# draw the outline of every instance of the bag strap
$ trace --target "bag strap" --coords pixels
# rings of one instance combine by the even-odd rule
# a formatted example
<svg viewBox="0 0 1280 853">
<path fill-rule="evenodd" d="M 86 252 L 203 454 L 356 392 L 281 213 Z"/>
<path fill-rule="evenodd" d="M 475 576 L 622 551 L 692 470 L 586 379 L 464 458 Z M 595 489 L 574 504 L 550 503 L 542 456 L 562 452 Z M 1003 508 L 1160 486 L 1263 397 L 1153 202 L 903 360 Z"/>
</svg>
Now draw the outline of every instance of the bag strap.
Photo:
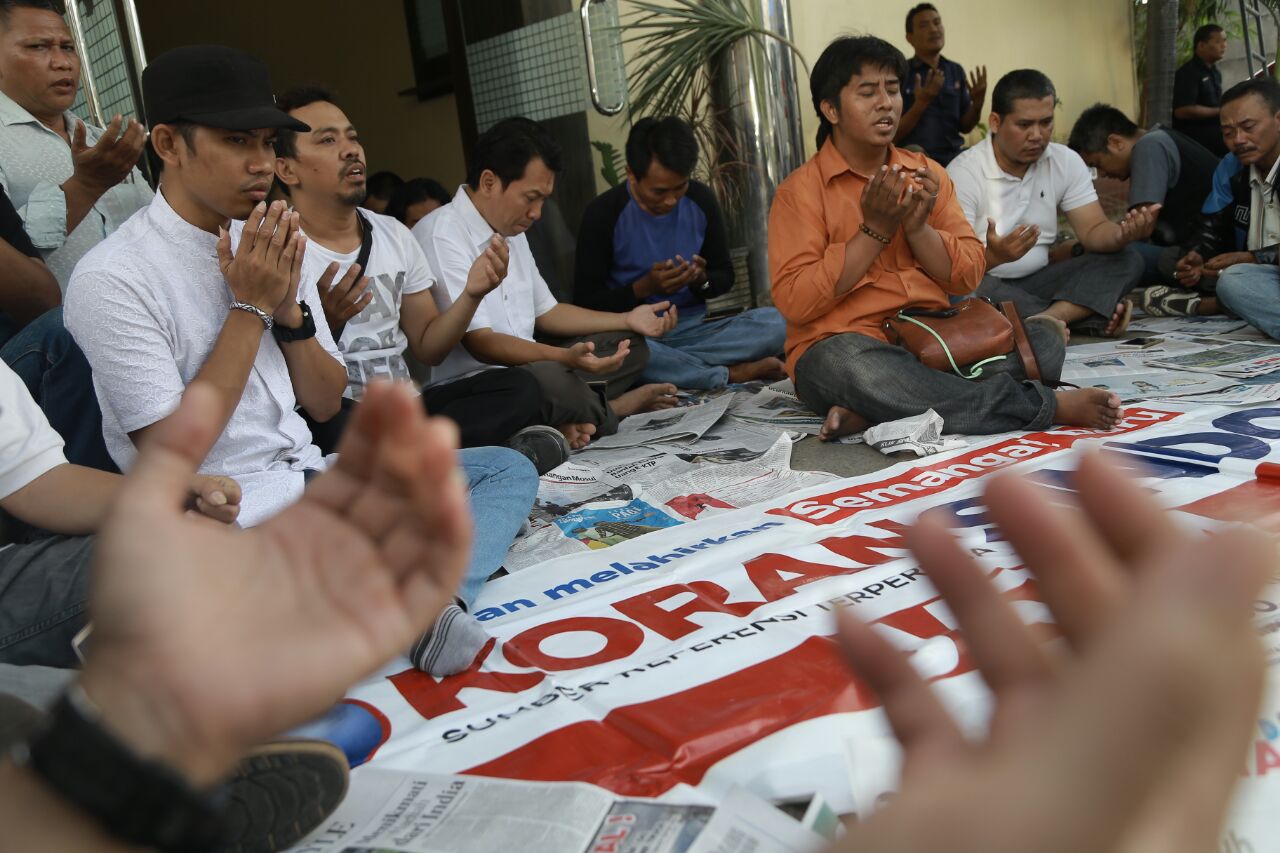
<svg viewBox="0 0 1280 853">
<path fill-rule="evenodd" d="M 1041 381 L 1041 375 L 1037 358 L 1027 335 L 1015 303 L 1010 301 L 1000 303 L 1000 309 L 1012 326 L 1016 349 L 1021 359 L 1028 379 L 1032 381 Z"/>
<path fill-rule="evenodd" d="M 1006 356 L 1000 355 L 985 359 L 972 365 L 968 373 L 963 372 L 956 363 L 950 348 L 944 339 L 933 328 L 900 311 L 897 319 L 911 323 L 923 329 L 935 338 L 945 353 L 953 371 L 956 375 L 964 379 L 971 380 L 979 378 L 983 373 L 983 367 L 989 363 L 1001 361 Z"/>
<path fill-rule="evenodd" d="M 373 229 L 371 224 L 365 216 L 357 210 L 357 216 L 360 224 L 362 235 L 362 243 L 355 263 L 360 266 L 360 273 L 362 277 L 368 275 L 368 265 L 373 243 Z"/>
</svg>

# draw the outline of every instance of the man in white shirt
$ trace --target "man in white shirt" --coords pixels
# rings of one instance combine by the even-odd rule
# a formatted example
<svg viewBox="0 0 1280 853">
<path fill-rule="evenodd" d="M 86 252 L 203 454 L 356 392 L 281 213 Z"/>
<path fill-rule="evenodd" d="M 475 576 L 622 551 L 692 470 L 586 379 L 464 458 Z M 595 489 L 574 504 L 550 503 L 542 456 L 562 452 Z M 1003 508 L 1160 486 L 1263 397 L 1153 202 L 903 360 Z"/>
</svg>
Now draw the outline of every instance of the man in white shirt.
<svg viewBox="0 0 1280 853">
<path fill-rule="evenodd" d="M 326 322 L 316 323 L 308 306 L 320 304 L 316 281 L 302 278 L 303 245 L 297 216 L 282 203 L 264 204 L 275 173 L 274 131 L 282 126 L 306 133 L 310 128 L 276 108 L 265 63 L 243 52 L 218 46 L 200 45 L 175 49 L 154 59 L 143 74 L 144 100 L 152 121 L 151 144 L 164 166 L 160 191 L 151 204 L 81 260 L 67 292 L 66 321 L 92 365 L 108 448 L 123 470 L 131 467 L 141 435 L 174 412 L 189 383 L 199 379 L 219 392 L 218 438 L 203 463 L 237 477 L 244 490 L 243 524 L 254 526 L 300 497 L 306 479 L 329 465 L 295 408 L 301 406 L 315 421 L 326 422 L 339 412 L 348 375 Z M 537 477 L 530 464 L 515 451 L 501 451 L 475 467 L 462 460 L 472 480 L 473 504 L 523 520 L 536 492 Z M 478 623 L 454 605 L 420 643 L 421 657 L 438 676 L 465 668 L 486 639 Z M 477 587 L 498 567 L 476 562 L 467 581 Z M 227 222 L 246 218 L 237 242 L 232 239 Z"/>
<path fill-rule="evenodd" d="M 1040 71 L 1025 69 L 1007 73 L 994 87 L 989 137 L 956 157 L 947 168 L 965 216 L 986 247 L 987 273 L 975 294 L 996 301 L 1014 301 L 1023 316 L 1050 316 L 1085 332 L 1114 337 L 1126 328 L 1133 306 L 1124 296 L 1141 282 L 1142 258 L 1127 244 L 1150 236 L 1155 224 L 1159 205 L 1130 210 L 1119 224 L 1109 222 L 1099 202 L 1090 173 L 1080 156 L 1066 146 L 1051 142 L 1057 98 L 1052 82 Z M 1056 241 L 1059 211 L 1066 216 L 1079 241 L 1066 259 L 1051 264 L 1050 248 Z"/>
<path fill-rule="evenodd" d="M 446 286 L 432 289 L 442 311 L 463 294 L 471 264 L 489 246 L 494 234 L 507 240 L 510 256 L 504 286 L 482 299 L 462 343 L 431 374 L 431 386 L 506 365 L 523 367 L 537 378 L 544 399 L 539 422 L 561 429 L 573 448 L 584 447 L 593 436 L 615 433 L 619 417 L 675 405 L 675 386 L 663 382 L 631 388 L 643 372 L 648 355 L 643 336 L 657 337 L 674 327 L 677 313 L 669 302 L 645 303 L 625 313 L 595 311 L 557 302 L 535 264 L 525 232 L 540 217 L 544 201 L 551 195 L 560 165 L 560 147 L 540 125 L 528 119 L 510 117 L 481 135 L 472 154 L 467 183 L 459 188 L 452 202 L 426 216 L 412 229 L 438 279 Z M 535 335 L 563 342 L 563 346 L 535 341 Z"/>
<path fill-rule="evenodd" d="M 482 298 L 499 286 L 506 273 L 508 256 L 506 242 L 496 238 L 472 264 L 462 296 L 442 313 L 431 293 L 437 284 L 421 248 L 408 229 L 389 215 L 358 211 L 366 186 L 366 159 L 355 128 L 327 90 L 307 86 L 282 93 L 277 99 L 277 106 L 313 129 L 305 134 L 282 128 L 275 141 L 277 182 L 296 208 L 308 243 L 302 277 L 318 280 L 325 317 L 345 361 L 348 377 L 346 397 L 358 401 L 366 384 L 375 377 L 410 380 L 405 349 L 426 366 L 438 364 L 458 345 Z M 428 412 L 457 422 L 463 447 L 482 447 L 512 443 L 544 473 L 567 460 L 569 449 L 562 434 L 547 426 L 536 426 L 525 432 L 537 419 L 542 398 L 535 378 L 526 371 L 504 367 L 430 387 L 422 399 Z"/>
<path fill-rule="evenodd" d="M 80 59 L 67 26 L 53 0 L 8 0 L 0 8 L 0 182 L 20 212 L 33 243 L 40 250 L 64 291 L 78 259 L 152 199 L 152 191 L 136 167 L 145 142 L 145 130 L 138 121 L 115 116 L 106 130 L 90 126 L 69 112 L 76 98 L 80 77 Z"/>
</svg>

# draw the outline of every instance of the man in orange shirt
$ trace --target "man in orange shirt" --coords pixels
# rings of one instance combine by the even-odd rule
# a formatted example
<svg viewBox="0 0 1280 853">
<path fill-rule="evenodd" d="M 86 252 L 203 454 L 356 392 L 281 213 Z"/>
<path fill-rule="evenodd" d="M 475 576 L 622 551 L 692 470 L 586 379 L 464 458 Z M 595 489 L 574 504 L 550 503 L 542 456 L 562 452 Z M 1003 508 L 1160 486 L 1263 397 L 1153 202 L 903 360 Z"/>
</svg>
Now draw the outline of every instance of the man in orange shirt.
<svg viewBox="0 0 1280 853">
<path fill-rule="evenodd" d="M 769 254 L 774 302 L 787 321 L 786 365 L 801 398 L 817 411 L 829 413 L 820 437 L 829 440 L 873 424 L 909 416 L 933 407 L 943 418 L 949 433 L 986 434 L 1063 424 L 1112 428 L 1120 417 L 1118 396 L 1098 388 L 1058 391 L 1027 379 L 1017 354 L 984 366 L 980 382 L 926 367 L 904 349 L 886 342 L 881 322 L 905 308 L 947 309 L 951 297 L 969 295 L 984 277 L 984 249 L 963 214 L 947 174 L 932 160 L 891 145 L 902 111 L 900 84 L 907 67 L 902 53 L 882 39 L 866 36 L 838 38 L 822 54 L 811 73 L 811 92 L 820 123 L 817 154 L 779 186 L 769 218 Z M 1025 326 L 1043 376 L 1052 383 L 1059 377 L 1065 354 L 1065 326 L 1045 316 L 1027 319 Z"/>
</svg>

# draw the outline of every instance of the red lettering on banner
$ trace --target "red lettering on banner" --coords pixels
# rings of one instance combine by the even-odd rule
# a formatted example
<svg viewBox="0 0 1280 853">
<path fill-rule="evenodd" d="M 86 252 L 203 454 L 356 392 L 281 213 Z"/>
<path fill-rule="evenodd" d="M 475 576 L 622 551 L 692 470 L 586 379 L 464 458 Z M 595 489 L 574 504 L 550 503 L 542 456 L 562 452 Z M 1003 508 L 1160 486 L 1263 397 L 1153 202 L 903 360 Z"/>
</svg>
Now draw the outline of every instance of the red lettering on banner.
<svg viewBox="0 0 1280 853">
<path fill-rule="evenodd" d="M 807 562 L 783 554 L 767 553 L 747 561 L 744 565 L 748 577 L 768 602 L 776 601 L 792 594 L 801 586 L 825 578 L 856 573 L 859 569 L 842 568 Z M 800 576 L 786 580 L 781 576 L 783 572 Z"/>
<path fill-rule="evenodd" d="M 1248 519 L 1249 524 L 1271 533 L 1280 532 L 1280 489 L 1276 489 L 1273 483 L 1250 480 L 1231 488 L 1176 508 L 1182 511 L 1208 518 L 1234 522 Z"/>
<path fill-rule="evenodd" d="M 904 534 L 909 526 L 901 522 L 886 519 L 874 522 L 870 525 L 895 535 L 885 538 L 878 538 L 862 535 L 855 535 L 826 538 L 817 543 L 844 557 L 869 566 L 879 565 L 897 558 L 872 549 L 906 549 Z"/>
<path fill-rule="evenodd" d="M 916 466 L 893 478 L 858 485 L 766 510 L 770 514 L 799 519 L 817 525 L 835 523 L 867 509 L 882 509 L 943 492 L 984 475 L 987 471 L 1009 466 L 1025 459 L 1039 457 L 1069 448 L 1080 440 L 1107 437 L 1138 431 L 1179 417 L 1179 413 L 1141 408 L 1129 408 L 1117 428 L 1110 431 L 1071 428 L 1030 434 L 927 465 Z"/>
<path fill-rule="evenodd" d="M 694 613 L 709 612 L 745 616 L 767 602 L 761 601 L 726 604 L 730 592 L 717 584 L 707 581 L 696 581 L 688 584 L 669 585 L 614 603 L 613 607 L 627 617 L 668 639 L 675 640 L 701 629 L 702 626 L 686 618 Z M 660 606 L 671 598 L 693 592 L 694 599 L 669 610 Z"/>
<path fill-rule="evenodd" d="M 410 705 L 427 720 L 468 707 L 457 697 L 461 690 L 471 688 L 507 693 L 520 693 L 542 682 L 546 676 L 544 672 L 521 673 L 483 672 L 480 668 L 497 642 L 491 638 L 485 645 L 469 669 L 441 680 L 414 668 L 389 677 L 391 682 Z"/>
<path fill-rule="evenodd" d="M 1255 755 L 1255 772 L 1257 776 L 1264 776 L 1272 769 L 1280 769 L 1280 754 L 1275 751 L 1267 741 L 1258 740 L 1256 744 Z"/>
<path fill-rule="evenodd" d="M 606 617 L 571 617 L 536 626 L 517 635 L 503 645 L 504 655 L 510 660 L 515 656 L 542 670 L 554 672 L 588 667 L 621 659 L 633 654 L 644 642 L 644 631 L 634 623 Z M 542 651 L 541 644 L 549 638 L 557 635 L 578 632 L 594 633 L 606 639 L 605 646 L 593 654 L 570 658 L 554 656 Z"/>
</svg>

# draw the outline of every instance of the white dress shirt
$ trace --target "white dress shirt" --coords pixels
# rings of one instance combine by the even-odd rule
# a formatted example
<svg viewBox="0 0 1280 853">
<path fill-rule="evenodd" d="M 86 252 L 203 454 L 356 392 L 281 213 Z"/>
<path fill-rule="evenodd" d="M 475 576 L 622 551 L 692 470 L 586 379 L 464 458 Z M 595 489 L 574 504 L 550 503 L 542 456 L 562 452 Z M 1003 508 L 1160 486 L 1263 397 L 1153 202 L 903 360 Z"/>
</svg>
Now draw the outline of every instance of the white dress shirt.
<svg viewBox="0 0 1280 853">
<path fill-rule="evenodd" d="M 184 221 L 159 192 L 147 208 L 139 212 L 83 258 L 70 282 L 64 307 L 64 321 L 92 366 L 95 389 L 102 409 L 105 444 L 121 471 L 129 468 L 137 454 L 128 434 L 162 420 L 176 408 L 186 387 L 205 365 L 228 315 L 231 294 L 218 265 L 215 236 Z M 240 523 L 253 525 L 274 514 L 302 494 L 305 469 L 320 470 L 327 466 L 304 421 L 295 411 L 296 402 L 288 367 L 278 342 L 264 328 L 258 352 L 241 398 L 226 427 L 200 468 L 203 473 L 228 475 L 239 481 L 244 491 Z M 321 317 L 315 280 L 303 277 L 297 295 Z M 316 322 L 318 343 L 339 363 L 343 362 L 326 323 Z"/>
<path fill-rule="evenodd" d="M 458 190 L 451 203 L 438 208 L 414 226 L 413 235 L 422 247 L 435 278 L 446 286 L 433 288 L 432 294 L 442 314 L 464 290 L 471 266 L 487 247 L 494 232 L 476 208 L 463 184 Z M 500 286 L 483 298 L 467 330 L 491 329 L 496 332 L 534 341 L 535 320 L 558 304 L 538 269 L 524 233 L 508 238 L 509 262 L 506 277 Z M 460 343 L 441 364 L 432 369 L 429 385 L 436 385 L 500 366 L 479 362 Z"/>
<path fill-rule="evenodd" d="M 6 498 L 54 468 L 67 463 L 63 450 L 64 444 L 62 438 L 49 424 L 43 412 L 35 402 L 23 381 L 4 363 L 0 362 L 0 464 L 0 498 Z"/>
<path fill-rule="evenodd" d="M 26 231 L 65 292 L 75 265 L 91 249 L 151 200 L 153 192 L 136 167 L 124 181 L 104 193 L 70 234 L 66 230 L 67 204 L 61 185 L 74 174 L 74 161 L 70 146 L 66 140 L 4 94 L 0 92 L 0 182 L 24 221 Z M 65 117 L 68 134 L 74 138 L 76 124 L 85 123 L 86 143 L 91 146 L 97 143 L 104 131 L 88 124 L 68 112 Z"/>
<path fill-rule="evenodd" d="M 1059 143 L 1050 143 L 1043 155 L 1019 178 L 1004 171 L 997 163 L 992 139 L 987 137 L 952 160 L 947 168 L 963 213 L 985 246 L 989 219 L 994 220 L 997 234 L 1004 237 L 1020 225 L 1034 225 L 1040 228 L 1037 244 L 1019 259 L 987 269 L 987 275 L 1008 279 L 1025 277 L 1047 266 L 1049 251 L 1057 236 L 1059 211 L 1067 212 L 1096 201 L 1097 195 L 1089 168 L 1077 153 Z"/>
</svg>

